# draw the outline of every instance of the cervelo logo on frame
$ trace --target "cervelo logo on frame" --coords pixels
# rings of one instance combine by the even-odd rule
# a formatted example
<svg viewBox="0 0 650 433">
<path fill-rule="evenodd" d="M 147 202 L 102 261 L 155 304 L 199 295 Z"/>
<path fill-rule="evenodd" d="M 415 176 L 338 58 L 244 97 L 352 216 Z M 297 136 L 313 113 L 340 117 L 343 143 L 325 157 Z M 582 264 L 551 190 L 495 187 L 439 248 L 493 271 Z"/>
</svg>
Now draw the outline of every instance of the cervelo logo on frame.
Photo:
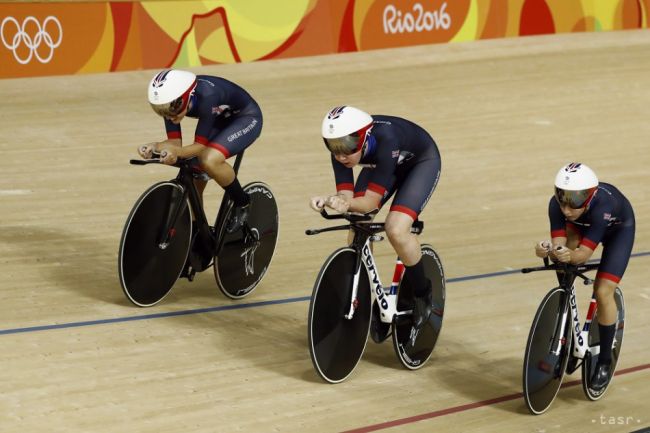
<svg viewBox="0 0 650 433">
<path fill-rule="evenodd" d="M 2 21 L 0 28 L 0 37 L 5 48 L 12 51 L 16 61 L 23 65 L 28 64 L 34 56 L 41 64 L 49 63 L 53 57 L 55 49 L 60 46 L 63 36 L 63 29 L 61 24 L 55 16 L 49 16 L 45 18 L 42 25 L 37 18 L 28 15 L 23 21 L 21 25 L 15 17 L 7 16 Z M 55 41 L 47 29 L 54 30 L 56 26 L 58 33 L 58 37 Z M 43 43 L 46 48 L 46 55 L 42 55 L 39 49 Z"/>
<path fill-rule="evenodd" d="M 447 2 L 443 2 L 438 10 L 431 11 L 425 10 L 423 5 L 418 2 L 413 5 L 412 10 L 404 12 L 392 4 L 388 4 L 384 9 L 383 14 L 383 25 L 384 33 L 388 34 L 422 32 L 437 30 L 448 30 L 452 25 L 451 17 L 447 12 Z"/>
</svg>

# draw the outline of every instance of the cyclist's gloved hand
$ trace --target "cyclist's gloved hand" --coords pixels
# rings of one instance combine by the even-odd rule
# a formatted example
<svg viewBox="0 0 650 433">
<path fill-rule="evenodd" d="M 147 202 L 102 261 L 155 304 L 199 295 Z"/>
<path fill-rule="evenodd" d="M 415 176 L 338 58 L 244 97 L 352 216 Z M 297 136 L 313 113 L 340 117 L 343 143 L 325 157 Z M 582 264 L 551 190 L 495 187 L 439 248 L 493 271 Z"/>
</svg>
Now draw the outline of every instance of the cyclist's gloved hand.
<svg viewBox="0 0 650 433">
<path fill-rule="evenodd" d="M 312 197 L 310 201 L 310 207 L 315 211 L 320 212 L 320 211 L 325 205 L 325 203 L 327 199 L 327 197 L 317 196 L 316 197 Z"/>
<path fill-rule="evenodd" d="M 175 149 L 167 149 L 160 152 L 160 161 L 165 164 L 170 165 L 172 165 L 176 163 L 177 159 L 177 153 Z"/>
<path fill-rule="evenodd" d="M 539 241 L 535 246 L 535 252 L 537 257 L 543 258 L 547 257 L 551 249 L 551 241 L 547 240 L 543 241 Z"/>
<path fill-rule="evenodd" d="M 569 263 L 571 258 L 571 250 L 565 246 L 557 246 L 553 249 L 552 253 L 558 261 L 566 263 Z"/>
<path fill-rule="evenodd" d="M 140 156 L 144 159 L 150 159 L 156 149 L 155 144 L 157 143 L 150 143 L 138 147 L 138 152 Z"/>
<path fill-rule="evenodd" d="M 334 195 L 327 198 L 325 205 L 330 208 L 340 213 L 344 213 L 347 212 L 350 205 L 350 203 L 342 197 L 338 195 Z"/>
</svg>

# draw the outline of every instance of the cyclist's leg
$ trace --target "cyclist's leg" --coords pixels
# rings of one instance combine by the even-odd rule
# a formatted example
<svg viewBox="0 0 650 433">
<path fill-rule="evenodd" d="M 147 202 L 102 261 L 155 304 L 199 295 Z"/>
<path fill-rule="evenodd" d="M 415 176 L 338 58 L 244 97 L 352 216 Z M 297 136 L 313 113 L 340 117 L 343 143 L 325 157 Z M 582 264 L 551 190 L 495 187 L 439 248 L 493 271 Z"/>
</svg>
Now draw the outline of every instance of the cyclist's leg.
<svg viewBox="0 0 650 433">
<path fill-rule="evenodd" d="M 399 210 L 391 210 L 386 219 L 386 232 L 393 247 L 402 261 L 405 267 L 404 280 L 408 281 L 413 290 L 413 294 L 415 298 L 413 317 L 414 324 L 416 328 L 420 328 L 430 316 L 432 309 L 432 293 L 431 284 L 426 277 L 422 257 L 420 244 L 416 235 L 410 232 L 411 225 L 415 219 L 409 214 Z"/>
<path fill-rule="evenodd" d="M 391 244 L 407 269 L 407 271 L 421 261 L 420 243 L 416 235 L 410 232 L 411 227 L 417 216 L 406 213 L 402 210 L 393 210 L 392 206 L 385 221 L 385 227 L 387 235 Z M 415 287 L 416 294 L 421 288 Z"/>
<path fill-rule="evenodd" d="M 412 234 L 410 230 L 412 224 L 424 208 L 436 187 L 440 174 L 440 159 L 427 159 L 416 164 L 400 184 L 386 221 L 386 233 L 392 245 L 402 260 L 405 266 L 405 277 L 410 283 L 413 288 L 415 297 L 414 320 L 416 327 L 421 327 L 428 318 L 432 310 L 431 289 L 431 283 L 426 279 L 421 257 L 420 243 L 416 235 Z"/>
<path fill-rule="evenodd" d="M 634 226 L 618 228 L 603 241 L 604 248 L 594 286 L 595 294 L 598 308 L 597 312 L 600 340 L 600 352 L 598 358 L 598 363 L 591 381 L 592 387 L 597 390 L 602 389 L 608 382 L 610 378 L 610 365 L 612 361 L 612 346 L 616 330 L 618 311 L 614 295 L 616 288 L 624 273 L 630 257 L 634 239 Z"/>
<path fill-rule="evenodd" d="M 241 114 L 233 115 L 225 121 L 221 121 L 211 132 L 206 144 L 206 148 L 199 156 L 206 171 L 227 192 L 235 207 L 227 224 L 227 232 L 233 232 L 239 229 L 247 218 L 250 200 L 239 182 L 234 170 L 226 160 L 232 156 L 239 154 L 254 142 L 260 135 L 263 123 L 261 113 L 258 109 Z"/>
</svg>

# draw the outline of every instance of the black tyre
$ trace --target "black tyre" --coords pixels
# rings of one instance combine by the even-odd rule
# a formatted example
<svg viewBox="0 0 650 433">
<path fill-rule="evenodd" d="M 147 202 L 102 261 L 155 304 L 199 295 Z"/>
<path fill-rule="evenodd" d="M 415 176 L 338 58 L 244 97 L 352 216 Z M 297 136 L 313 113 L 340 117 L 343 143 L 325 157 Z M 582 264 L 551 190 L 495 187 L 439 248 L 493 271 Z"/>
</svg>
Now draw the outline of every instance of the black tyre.
<svg viewBox="0 0 650 433">
<path fill-rule="evenodd" d="M 119 249 L 118 264 L 120 283 L 127 298 L 136 305 L 143 307 L 151 306 L 161 301 L 169 292 L 180 275 L 188 254 L 191 232 L 191 214 L 187 201 L 184 197 L 184 188 L 174 182 L 160 182 L 151 187 L 141 195 L 130 212 L 124 227 Z M 167 245 L 160 245 L 163 228 L 170 223 L 170 240 Z M 175 213 L 177 215 L 175 223 L 169 222 Z"/>
<path fill-rule="evenodd" d="M 353 281 L 355 271 L 356 253 L 352 248 L 342 248 L 335 251 L 325 262 L 316 280 L 310 302 L 308 320 L 308 335 L 310 354 L 315 370 L 326 382 L 337 383 L 346 379 L 357 365 L 364 351 L 370 329 L 371 307 L 370 285 L 367 273 L 362 266 L 359 278 L 355 313 L 350 320 L 345 317 L 350 310 Z"/>
<path fill-rule="evenodd" d="M 594 316 L 590 325 L 588 339 L 590 350 L 586 355 L 582 367 L 582 380 L 583 390 L 586 396 L 589 400 L 596 401 L 603 397 L 605 393 L 611 384 L 620 355 L 622 345 L 625 326 L 625 305 L 622 291 L 617 287 L 614 295 L 618 310 L 617 324 L 615 336 L 612 349 L 612 361 L 610 373 L 610 381 L 601 391 L 597 392 L 590 388 L 591 378 L 595 370 L 598 359 L 598 354 L 592 356 L 593 351 L 590 349 L 600 349 L 600 344 L 599 329 L 597 319 L 597 312 Z"/>
<path fill-rule="evenodd" d="M 432 298 L 434 305 L 434 309 L 427 323 L 419 330 L 414 329 L 411 314 L 398 314 L 413 309 L 414 302 L 413 295 L 413 290 L 404 279 L 400 284 L 397 296 L 397 307 L 398 315 L 393 319 L 393 343 L 394 349 L 400 361 L 404 367 L 413 370 L 421 368 L 430 357 L 439 337 L 443 320 L 446 293 L 443 267 L 440 258 L 430 245 L 422 245 L 422 257 L 426 276 L 432 283 Z"/>
<path fill-rule="evenodd" d="M 225 207 L 226 213 L 220 220 L 220 226 L 216 228 L 219 232 L 217 239 L 221 239 L 221 249 L 214 258 L 214 271 L 217 284 L 222 293 L 231 299 L 240 299 L 251 293 L 257 286 L 267 271 L 274 254 L 279 231 L 279 219 L 277 203 L 269 186 L 261 182 L 254 182 L 246 185 L 244 189 L 249 195 L 251 200 L 250 211 L 247 224 L 249 228 L 230 233 L 226 232 L 225 228 L 232 206 Z"/>
<path fill-rule="evenodd" d="M 563 334 L 559 336 L 562 325 L 561 321 L 568 309 L 565 292 L 559 288 L 555 288 L 544 297 L 535 315 L 529 334 L 524 356 L 523 375 L 523 391 L 525 402 L 530 412 L 537 415 L 543 413 L 550 407 L 560 388 L 565 373 L 571 347 L 571 329 L 566 322 Z M 552 353 L 560 343 L 559 355 Z"/>
</svg>

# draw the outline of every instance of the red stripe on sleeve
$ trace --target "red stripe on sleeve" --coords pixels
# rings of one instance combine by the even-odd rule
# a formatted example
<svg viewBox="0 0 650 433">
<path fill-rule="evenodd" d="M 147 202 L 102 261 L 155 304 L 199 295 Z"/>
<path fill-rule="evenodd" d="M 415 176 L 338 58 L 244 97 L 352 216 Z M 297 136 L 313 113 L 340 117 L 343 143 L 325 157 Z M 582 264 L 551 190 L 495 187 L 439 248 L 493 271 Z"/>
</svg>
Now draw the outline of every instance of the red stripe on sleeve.
<svg viewBox="0 0 650 433">
<path fill-rule="evenodd" d="M 195 142 L 205 145 L 209 144 L 208 143 L 208 139 L 207 138 L 202 136 L 196 135 L 195 138 Z"/>
<path fill-rule="evenodd" d="M 342 183 L 336 185 L 337 192 L 342 190 L 353 191 L 354 189 L 354 185 L 351 183 Z"/>
<path fill-rule="evenodd" d="M 386 189 L 380 185 L 373 183 L 369 183 L 367 189 L 376 193 L 383 196 L 384 192 L 385 194 Z"/>
<path fill-rule="evenodd" d="M 562 237 L 566 238 L 567 236 L 566 230 L 564 229 L 561 229 L 557 230 L 551 231 L 551 238 L 555 238 Z"/>
<path fill-rule="evenodd" d="M 585 238 L 583 238 L 580 243 L 580 245 L 583 245 L 591 249 L 591 250 L 595 250 L 596 249 L 598 244 L 594 242 L 589 239 Z"/>
<path fill-rule="evenodd" d="M 170 131 L 168 132 L 167 133 L 167 138 L 170 139 L 179 139 L 182 137 L 180 131 Z"/>
</svg>

